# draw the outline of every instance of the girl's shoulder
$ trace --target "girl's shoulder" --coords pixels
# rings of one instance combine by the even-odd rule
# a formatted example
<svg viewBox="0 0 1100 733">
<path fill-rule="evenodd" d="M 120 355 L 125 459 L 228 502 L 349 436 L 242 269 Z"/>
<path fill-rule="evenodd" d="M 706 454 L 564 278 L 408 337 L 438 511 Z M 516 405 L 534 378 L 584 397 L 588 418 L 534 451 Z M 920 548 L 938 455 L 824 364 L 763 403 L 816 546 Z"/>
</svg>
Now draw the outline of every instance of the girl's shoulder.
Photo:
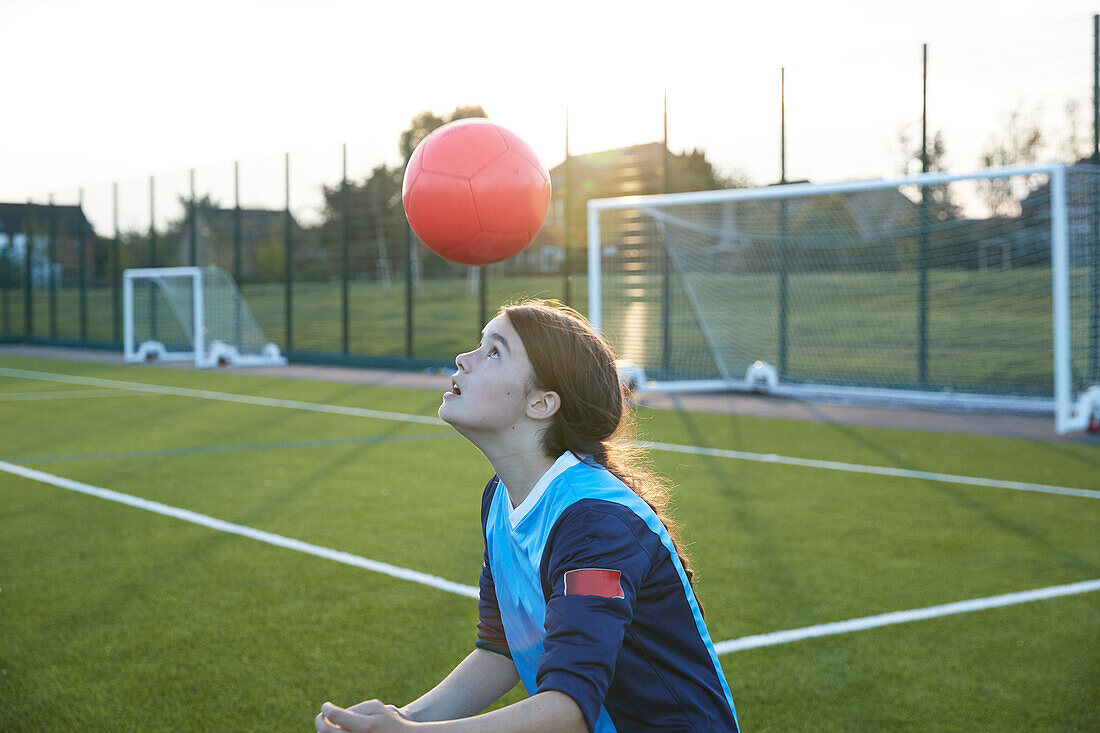
<svg viewBox="0 0 1100 733">
<path fill-rule="evenodd" d="M 561 503 L 551 534 L 559 538 L 566 536 L 589 536 L 595 541 L 610 541 L 613 536 L 619 536 L 624 540 L 632 537 L 647 546 L 655 539 L 658 543 L 666 530 L 650 506 L 613 474 L 600 466 L 592 467 L 579 465 L 562 477 L 565 483 L 558 495 Z"/>
<path fill-rule="evenodd" d="M 617 504 L 636 511 L 647 506 L 639 497 L 614 474 L 603 466 L 583 457 L 579 462 L 559 477 L 558 495 L 563 499 L 564 504 L 571 505 L 587 500 Z"/>
<path fill-rule="evenodd" d="M 632 587 L 639 587 L 655 567 L 664 545 L 660 534 L 632 509 L 618 502 L 595 499 L 583 499 L 572 504 L 561 514 L 548 536 L 543 550 L 540 571 L 545 592 L 549 594 L 563 573 L 578 569 L 604 568 L 627 574 L 631 579 Z"/>
</svg>

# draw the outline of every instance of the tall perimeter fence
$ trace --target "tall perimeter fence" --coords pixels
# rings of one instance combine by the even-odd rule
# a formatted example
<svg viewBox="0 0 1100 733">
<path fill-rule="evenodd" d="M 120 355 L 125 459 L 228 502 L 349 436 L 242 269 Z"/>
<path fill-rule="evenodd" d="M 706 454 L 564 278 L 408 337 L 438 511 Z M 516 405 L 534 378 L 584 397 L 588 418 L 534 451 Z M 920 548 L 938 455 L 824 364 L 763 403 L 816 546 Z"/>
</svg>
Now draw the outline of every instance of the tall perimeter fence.
<svg viewBox="0 0 1100 733">
<path fill-rule="evenodd" d="M 563 115 L 561 154 L 542 158 L 552 170 L 554 196 L 544 229 L 530 248 L 504 263 L 472 269 L 442 260 L 417 240 L 405 222 L 400 196 L 403 161 L 398 137 L 163 173 L 70 191 L 47 192 L 28 201 L 0 203 L 0 341 L 122 349 L 121 273 L 128 268 L 196 265 L 221 267 L 234 276 L 260 327 L 293 361 L 412 368 L 444 367 L 477 340 L 481 327 L 503 301 L 530 296 L 559 299 L 587 312 L 585 202 L 593 198 L 811 180 L 817 182 L 896 176 L 926 170 L 972 171 L 987 165 L 1053 161 L 1099 163 L 1096 18 L 1056 24 L 1037 42 L 1031 30 L 938 42 L 926 48 L 886 48 L 775 70 L 742 69 L 719 91 L 711 82 L 673 86 L 653 101 L 651 135 L 621 142 L 605 136 L 618 121 L 587 116 L 580 106 Z M 1002 200 L 974 195 L 952 202 L 951 216 L 1006 219 L 1018 214 Z M 659 323 L 658 329 L 691 317 L 678 300 Z M 654 300 L 668 290 L 668 266 L 651 277 Z M 611 142 L 570 151 L 569 139 Z M 998 252 L 995 267 L 1016 267 Z M 668 334 L 655 333 L 653 343 L 668 343 Z"/>
</svg>

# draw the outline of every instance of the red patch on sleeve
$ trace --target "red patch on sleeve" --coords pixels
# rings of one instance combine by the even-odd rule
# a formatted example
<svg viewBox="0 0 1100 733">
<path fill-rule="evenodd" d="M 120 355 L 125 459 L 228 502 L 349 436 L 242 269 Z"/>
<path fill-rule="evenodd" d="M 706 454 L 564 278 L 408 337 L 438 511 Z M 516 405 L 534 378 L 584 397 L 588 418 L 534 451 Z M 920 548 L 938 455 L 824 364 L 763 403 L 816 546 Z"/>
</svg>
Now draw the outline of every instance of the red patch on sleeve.
<svg viewBox="0 0 1100 733">
<path fill-rule="evenodd" d="M 616 570 L 600 569 L 578 569 L 566 572 L 564 577 L 565 595 L 579 595 L 598 596 L 608 598 L 625 598 L 620 582 L 621 572 Z"/>
</svg>

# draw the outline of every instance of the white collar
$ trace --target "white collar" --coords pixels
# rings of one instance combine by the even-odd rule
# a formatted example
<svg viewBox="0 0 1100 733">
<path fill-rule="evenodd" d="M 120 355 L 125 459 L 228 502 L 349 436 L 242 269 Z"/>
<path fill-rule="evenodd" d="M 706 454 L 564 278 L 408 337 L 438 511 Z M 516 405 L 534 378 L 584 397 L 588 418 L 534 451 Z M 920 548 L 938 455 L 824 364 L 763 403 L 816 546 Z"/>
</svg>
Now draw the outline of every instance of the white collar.
<svg viewBox="0 0 1100 733">
<path fill-rule="evenodd" d="M 538 502 L 550 484 L 563 472 L 580 462 L 571 451 L 565 451 L 542 476 L 519 506 L 511 509 L 509 516 L 511 526 L 513 530 L 519 523 L 532 509 Z M 506 495 L 509 507 L 511 507 L 510 498 Z M 501 487 L 507 492 L 506 488 L 501 481 Z"/>
</svg>

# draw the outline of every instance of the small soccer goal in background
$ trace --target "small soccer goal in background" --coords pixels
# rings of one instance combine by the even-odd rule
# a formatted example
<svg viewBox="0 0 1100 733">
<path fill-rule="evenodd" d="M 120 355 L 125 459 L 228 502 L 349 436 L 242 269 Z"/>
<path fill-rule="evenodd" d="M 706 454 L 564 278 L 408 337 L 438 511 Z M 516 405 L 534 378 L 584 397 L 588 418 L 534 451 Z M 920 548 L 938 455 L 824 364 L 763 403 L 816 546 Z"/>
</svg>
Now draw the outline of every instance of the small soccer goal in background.
<svg viewBox="0 0 1100 733">
<path fill-rule="evenodd" d="M 123 279 L 124 360 L 131 363 L 151 361 L 193 361 L 197 367 L 283 365 L 288 362 L 276 345 L 266 340 L 251 311 L 229 273 L 219 268 L 169 267 L 125 270 Z"/>
<path fill-rule="evenodd" d="M 930 173 L 900 179 L 788 185 L 594 200 L 588 202 L 589 318 L 634 370 L 623 382 L 640 391 L 749 391 L 798 398 L 933 408 L 1054 413 L 1057 433 L 1089 429 L 1100 421 L 1100 167 L 1049 165 L 984 170 L 969 174 Z"/>
</svg>

